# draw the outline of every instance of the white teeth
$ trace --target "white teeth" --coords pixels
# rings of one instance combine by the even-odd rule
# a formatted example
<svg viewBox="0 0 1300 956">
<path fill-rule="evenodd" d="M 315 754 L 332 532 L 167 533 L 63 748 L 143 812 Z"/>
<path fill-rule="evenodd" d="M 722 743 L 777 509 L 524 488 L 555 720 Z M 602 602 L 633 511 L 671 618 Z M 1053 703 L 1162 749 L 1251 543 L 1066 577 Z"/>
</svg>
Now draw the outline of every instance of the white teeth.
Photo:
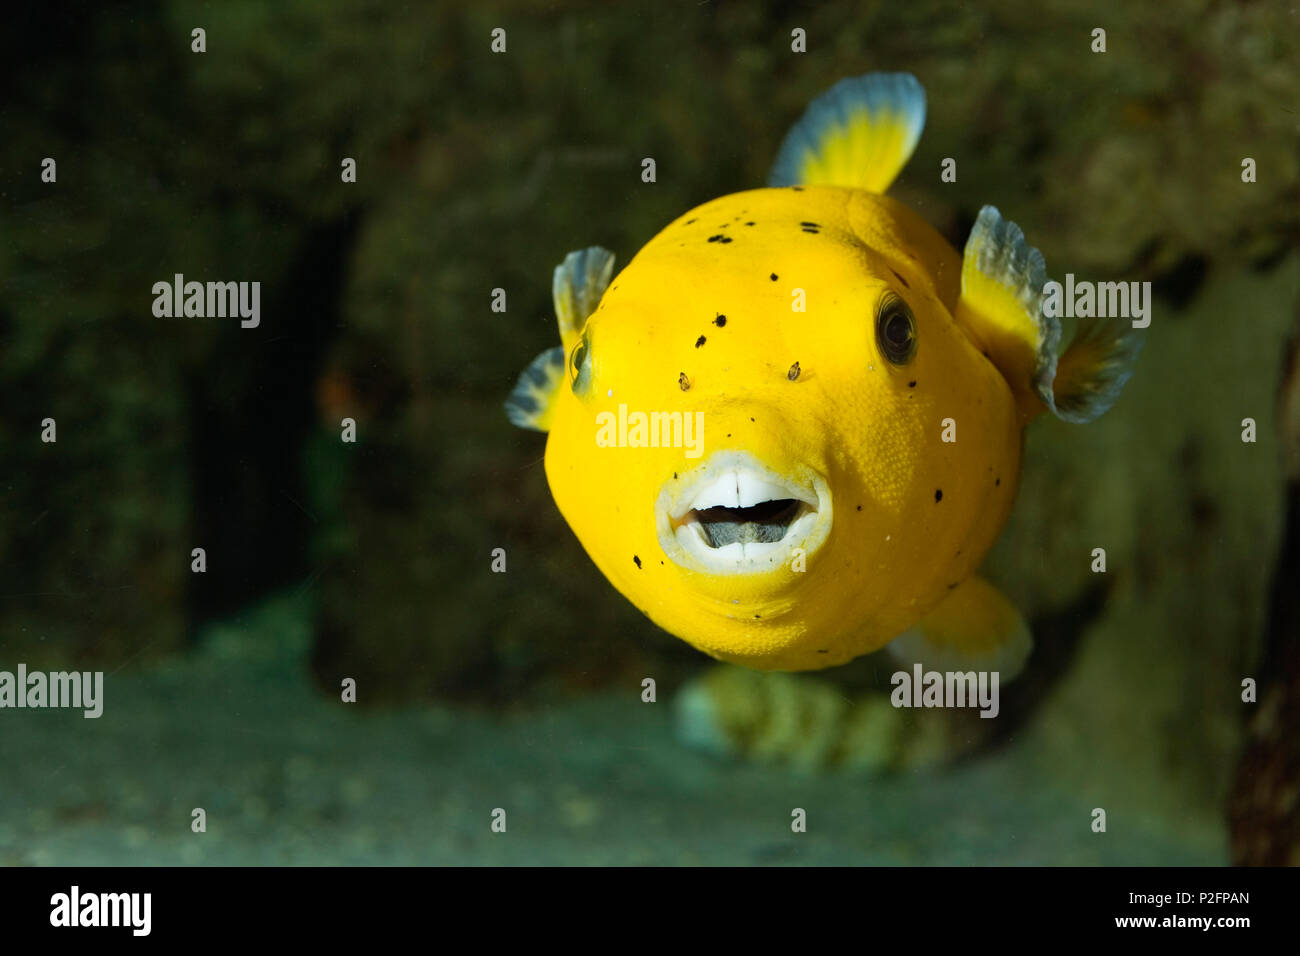
<svg viewBox="0 0 1300 956">
<path fill-rule="evenodd" d="M 796 497 L 790 488 L 774 483 L 743 469 L 732 469 L 722 474 L 702 488 L 695 495 L 691 506 L 695 511 L 715 507 L 740 508 L 751 507 L 765 502 Z"/>
<path fill-rule="evenodd" d="M 826 541 L 832 522 L 831 497 L 824 478 L 804 468 L 798 481 L 776 472 L 745 452 L 718 452 L 683 481 L 665 484 L 656 506 L 658 537 L 665 552 L 673 561 L 689 569 L 716 574 L 767 572 L 788 562 L 797 548 L 810 555 Z M 804 503 L 779 542 L 735 541 L 713 548 L 697 513 L 714 507 L 747 508 L 788 498 Z"/>
<path fill-rule="evenodd" d="M 739 496 L 735 473 L 723 473 L 700 490 L 695 496 L 691 503 L 691 508 L 700 509 L 717 506 L 728 507 L 739 507 Z"/>
<path fill-rule="evenodd" d="M 818 523 L 818 513 L 809 511 L 793 522 L 784 538 L 778 542 L 732 542 L 716 549 L 707 543 L 697 521 L 679 525 L 675 531 L 675 540 L 681 548 L 704 567 L 714 571 L 741 571 L 766 570 L 784 563 L 790 556 L 793 547 L 809 538 Z"/>
<path fill-rule="evenodd" d="M 818 504 L 817 493 L 780 480 L 774 475 L 761 473 L 757 468 L 741 463 L 724 467 L 713 477 L 704 481 L 698 488 L 679 499 L 680 503 L 673 515 L 674 519 L 680 519 L 693 510 L 703 510 L 714 507 L 745 508 L 776 500 L 791 499 L 802 501 L 814 507 Z"/>
</svg>

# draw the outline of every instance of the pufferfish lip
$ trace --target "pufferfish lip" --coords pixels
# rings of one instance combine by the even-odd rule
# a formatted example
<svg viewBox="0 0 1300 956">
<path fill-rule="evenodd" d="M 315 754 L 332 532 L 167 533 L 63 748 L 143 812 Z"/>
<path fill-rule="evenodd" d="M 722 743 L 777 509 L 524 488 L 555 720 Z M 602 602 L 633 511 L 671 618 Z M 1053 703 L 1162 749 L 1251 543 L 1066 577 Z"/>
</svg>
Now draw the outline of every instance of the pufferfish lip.
<svg viewBox="0 0 1300 956">
<path fill-rule="evenodd" d="M 831 515 L 829 487 L 822 477 L 811 471 L 799 479 L 779 474 L 746 452 L 718 452 L 697 469 L 665 485 L 656 504 L 656 521 L 661 547 L 674 562 L 686 568 L 716 574 L 771 572 L 790 561 L 798 548 L 807 556 L 823 543 L 829 531 Z"/>
</svg>

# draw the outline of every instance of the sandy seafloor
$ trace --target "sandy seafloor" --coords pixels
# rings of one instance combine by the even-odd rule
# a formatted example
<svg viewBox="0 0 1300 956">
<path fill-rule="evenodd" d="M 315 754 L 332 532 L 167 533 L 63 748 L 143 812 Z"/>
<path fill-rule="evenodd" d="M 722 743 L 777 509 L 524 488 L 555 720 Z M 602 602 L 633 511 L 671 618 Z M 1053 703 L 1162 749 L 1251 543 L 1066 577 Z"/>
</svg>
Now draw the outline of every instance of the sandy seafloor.
<svg viewBox="0 0 1300 956">
<path fill-rule="evenodd" d="M 332 702 L 308 677 L 305 597 L 289 594 L 209 631 L 193 655 L 105 676 L 105 715 L 96 721 L 62 710 L 0 712 L 0 865 L 645 864 L 981 864 L 1186 865 L 1226 863 L 1226 834 L 1213 820 L 1139 819 L 1093 834 L 1086 802 L 1037 768 L 1060 757 L 1045 753 L 1048 737 L 1031 731 L 989 756 L 945 770 L 874 779 L 841 771 L 802 777 L 788 770 L 727 762 L 685 749 L 673 736 L 670 705 L 641 703 L 638 690 L 538 706 L 500 717 L 481 710 L 428 707 L 382 710 Z M 791 833 L 791 810 L 807 810 L 807 833 Z M 191 811 L 206 810 L 207 832 L 191 832 Z M 491 813 L 506 809 L 506 833 L 491 832 Z"/>
</svg>

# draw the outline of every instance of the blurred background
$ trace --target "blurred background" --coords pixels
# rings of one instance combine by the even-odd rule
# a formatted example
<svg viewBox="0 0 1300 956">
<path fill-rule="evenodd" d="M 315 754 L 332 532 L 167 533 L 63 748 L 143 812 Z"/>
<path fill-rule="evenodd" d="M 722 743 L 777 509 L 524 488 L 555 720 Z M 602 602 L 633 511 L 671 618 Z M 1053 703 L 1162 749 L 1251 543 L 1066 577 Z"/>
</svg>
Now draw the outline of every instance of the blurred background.
<svg viewBox="0 0 1300 956">
<path fill-rule="evenodd" d="M 1300 863 L 1300 386 L 1294 349 L 1300 307 L 1300 13 L 1284 4 L 1193 1 L 1092 12 L 1093 3 L 629 3 L 158 2 L 15 6 L 0 37 L 0 668 L 105 670 L 105 714 L 0 711 L 0 863 Z M 624 264 L 656 231 L 696 203 L 763 183 L 779 142 L 811 98 L 841 78 L 879 69 L 915 72 L 929 93 L 927 130 L 893 192 L 960 248 L 981 204 L 994 203 L 1044 252 L 1052 276 L 1153 282 L 1153 324 L 1136 373 L 1115 410 L 1088 427 L 1038 421 L 1029 433 L 1020 503 L 986 570 L 1034 622 L 1039 650 L 994 739 L 875 761 L 809 698 L 856 699 L 888 663 L 713 688 L 763 702 L 728 752 L 698 753 L 674 731 L 671 698 L 710 662 L 645 620 L 595 570 L 551 503 L 541 465 L 545 438 L 509 427 L 501 407 L 520 369 L 556 340 L 550 272 L 570 249 L 603 244 Z M 186 279 L 261 282 L 261 321 L 153 317 L 154 282 Z M 790 833 L 791 808 L 808 809 L 808 833 Z M 1107 574 L 1089 571 L 1094 547 L 1107 549 Z M 510 815 L 507 835 L 488 829 L 496 807 Z M 958 160 L 957 183 L 939 181 L 944 157 Z M 508 573 L 491 573 L 492 549 L 506 549 Z M 641 182 L 642 158 L 656 159 L 657 183 Z M 340 441 L 341 419 L 356 420 L 356 444 Z M 344 678 L 357 681 L 357 704 L 339 700 Z M 207 810 L 207 833 L 191 832 L 193 808 Z M 1258 702 L 1242 702 L 1243 679 L 1259 681 Z M 643 678 L 657 680 L 658 702 L 641 701 Z M 1107 809 L 1107 833 L 1092 832 L 1093 809 Z M 41 442 L 43 419 L 57 421 L 57 443 Z M 799 729 L 772 743 L 782 713 Z M 206 571 L 190 572 L 194 547 L 206 549 Z M 41 181 L 44 158 L 57 160 L 57 182 Z M 340 181 L 343 159 L 356 160 L 356 183 Z"/>
</svg>

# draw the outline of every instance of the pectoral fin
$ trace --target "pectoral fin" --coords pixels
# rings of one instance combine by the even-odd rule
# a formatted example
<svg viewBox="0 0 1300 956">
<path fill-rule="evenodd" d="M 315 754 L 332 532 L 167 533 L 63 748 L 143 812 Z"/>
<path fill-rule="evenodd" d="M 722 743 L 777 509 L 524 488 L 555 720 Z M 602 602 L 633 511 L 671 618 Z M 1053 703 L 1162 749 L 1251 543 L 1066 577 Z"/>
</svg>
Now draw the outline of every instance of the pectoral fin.
<svg viewBox="0 0 1300 956">
<path fill-rule="evenodd" d="M 1112 407 L 1132 373 L 1135 362 L 1143 344 L 1143 334 L 1124 318 L 1082 318 L 1070 345 L 1058 360 L 1052 391 L 1052 411 L 1064 421 L 1086 424 Z"/>
<path fill-rule="evenodd" d="M 945 671 L 998 671 L 1003 682 L 1013 679 L 1022 668 L 1032 648 L 1032 639 L 1028 628 L 1018 611 L 1000 591 L 980 576 L 972 575 L 952 590 L 946 598 L 914 627 L 897 638 L 888 646 L 892 654 L 906 664 L 920 663 L 928 670 Z"/>
<path fill-rule="evenodd" d="M 564 349 L 557 346 L 538 355 L 521 374 L 514 389 L 505 404 L 507 415 L 512 424 L 522 428 L 545 432 L 549 431 L 555 396 L 564 379 Z"/>
<path fill-rule="evenodd" d="M 984 206 L 965 246 L 961 276 L 961 296 L 955 317 L 981 347 L 1010 384 L 1023 420 L 1027 421 L 1045 409 L 1066 421 L 1079 423 L 1093 420 L 1112 406 L 1130 375 L 1142 342 L 1139 332 L 1123 319 L 1093 320 L 1082 322 L 1068 348 L 1058 359 L 1057 349 L 1062 333 L 1060 321 L 1044 309 L 1045 263 L 1041 252 L 1027 243 L 1019 226 L 1002 218 L 996 207 Z"/>
<path fill-rule="evenodd" d="M 615 255 L 602 247 L 595 246 L 569 253 L 561 265 L 556 267 L 553 274 L 553 303 L 557 318 L 562 344 L 566 352 L 571 349 L 588 317 L 595 311 L 612 277 Z"/>
<path fill-rule="evenodd" d="M 613 254 L 597 245 L 569 253 L 553 273 L 553 301 L 562 344 L 539 354 L 521 374 L 505 405 L 508 419 L 518 427 L 545 432 L 549 431 L 555 397 L 565 378 L 565 357 L 580 335 L 588 317 L 594 312 L 611 279 L 614 262 Z"/>
</svg>

